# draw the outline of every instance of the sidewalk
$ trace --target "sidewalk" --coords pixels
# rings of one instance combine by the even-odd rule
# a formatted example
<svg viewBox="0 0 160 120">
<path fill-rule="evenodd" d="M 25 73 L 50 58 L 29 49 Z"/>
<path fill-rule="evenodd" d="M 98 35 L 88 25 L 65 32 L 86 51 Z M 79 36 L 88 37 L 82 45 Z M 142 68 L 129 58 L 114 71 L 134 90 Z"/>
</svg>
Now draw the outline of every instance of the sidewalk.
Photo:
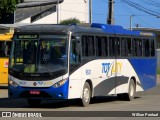
<svg viewBox="0 0 160 120">
<path fill-rule="evenodd" d="M 8 98 L 8 89 L 0 89 L 0 98 Z"/>
</svg>

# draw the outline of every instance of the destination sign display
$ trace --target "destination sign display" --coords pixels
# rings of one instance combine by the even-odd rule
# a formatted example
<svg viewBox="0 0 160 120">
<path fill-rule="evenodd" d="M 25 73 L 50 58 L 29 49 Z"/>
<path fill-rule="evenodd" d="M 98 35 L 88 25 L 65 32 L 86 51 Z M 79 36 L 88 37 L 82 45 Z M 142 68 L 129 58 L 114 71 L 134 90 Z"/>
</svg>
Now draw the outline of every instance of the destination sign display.
<svg viewBox="0 0 160 120">
<path fill-rule="evenodd" d="M 153 33 L 145 32 L 141 32 L 140 35 L 147 36 L 153 36 Z"/>
<path fill-rule="evenodd" d="M 17 39 L 38 39 L 40 37 L 37 35 L 17 35 Z"/>
</svg>

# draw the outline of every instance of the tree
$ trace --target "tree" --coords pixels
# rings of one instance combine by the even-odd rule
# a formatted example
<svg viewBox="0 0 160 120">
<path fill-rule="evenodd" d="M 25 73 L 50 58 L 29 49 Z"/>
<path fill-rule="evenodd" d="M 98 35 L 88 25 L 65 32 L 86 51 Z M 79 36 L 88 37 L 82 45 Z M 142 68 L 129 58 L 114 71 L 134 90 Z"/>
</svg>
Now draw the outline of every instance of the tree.
<svg viewBox="0 0 160 120">
<path fill-rule="evenodd" d="M 70 19 L 63 20 L 59 23 L 65 25 L 74 24 L 78 24 L 82 22 L 78 19 L 76 18 L 68 18 Z"/>
<path fill-rule="evenodd" d="M 5 13 L 13 13 L 16 8 L 16 5 L 21 1 L 19 0 L 0 0 L 0 12 L 1 10 L 0 14 Z"/>
<path fill-rule="evenodd" d="M 12 14 L 13 14 L 15 9 L 16 9 L 16 5 L 24 0 L 0 0 L 0 22 L 4 23 L 2 22 L 6 20 L 7 20 L 8 17 Z"/>
</svg>

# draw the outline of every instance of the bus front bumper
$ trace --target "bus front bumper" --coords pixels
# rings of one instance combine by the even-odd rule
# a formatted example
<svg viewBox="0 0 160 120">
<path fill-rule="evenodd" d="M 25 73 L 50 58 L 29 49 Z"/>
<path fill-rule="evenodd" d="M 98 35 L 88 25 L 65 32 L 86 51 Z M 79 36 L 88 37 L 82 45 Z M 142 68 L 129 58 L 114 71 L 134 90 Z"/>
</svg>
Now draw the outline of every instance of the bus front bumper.
<svg viewBox="0 0 160 120">
<path fill-rule="evenodd" d="M 44 99 L 68 99 L 68 84 L 70 83 L 66 82 L 63 86 L 56 88 L 53 87 L 53 86 L 45 88 L 46 87 L 37 87 L 39 88 L 33 87 L 25 87 L 17 86 L 19 87 L 14 87 L 10 85 L 8 87 L 8 92 L 9 98 L 14 99 L 25 98 L 29 98 Z"/>
</svg>

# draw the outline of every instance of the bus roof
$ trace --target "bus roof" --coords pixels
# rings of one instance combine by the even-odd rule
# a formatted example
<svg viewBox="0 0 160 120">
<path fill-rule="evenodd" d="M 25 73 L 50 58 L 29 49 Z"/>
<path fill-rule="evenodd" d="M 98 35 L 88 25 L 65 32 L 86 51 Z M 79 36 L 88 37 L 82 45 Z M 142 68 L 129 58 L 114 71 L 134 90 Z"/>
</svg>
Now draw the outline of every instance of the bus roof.
<svg viewBox="0 0 160 120">
<path fill-rule="evenodd" d="M 103 30 L 108 33 L 115 34 L 131 35 L 136 36 L 157 36 L 153 33 L 147 32 L 137 31 L 133 31 L 125 29 L 121 26 L 117 25 L 110 25 L 104 24 L 94 23 L 90 26 L 96 28 L 99 28 Z"/>
<path fill-rule="evenodd" d="M 45 24 L 35 24 L 24 26 L 19 27 L 15 29 L 15 33 L 20 33 L 18 32 L 27 33 L 45 33 L 43 34 L 51 33 L 55 33 L 59 34 L 72 32 L 74 33 L 78 32 L 91 33 L 96 33 L 113 34 L 120 35 L 137 36 L 146 36 L 155 37 L 155 35 L 156 34 L 152 33 L 137 31 L 132 31 L 125 29 L 121 26 L 115 25 L 111 25 L 95 23 L 91 23 L 93 24 L 88 24 L 90 25 L 86 27 L 79 25 L 61 25 Z"/>
</svg>

